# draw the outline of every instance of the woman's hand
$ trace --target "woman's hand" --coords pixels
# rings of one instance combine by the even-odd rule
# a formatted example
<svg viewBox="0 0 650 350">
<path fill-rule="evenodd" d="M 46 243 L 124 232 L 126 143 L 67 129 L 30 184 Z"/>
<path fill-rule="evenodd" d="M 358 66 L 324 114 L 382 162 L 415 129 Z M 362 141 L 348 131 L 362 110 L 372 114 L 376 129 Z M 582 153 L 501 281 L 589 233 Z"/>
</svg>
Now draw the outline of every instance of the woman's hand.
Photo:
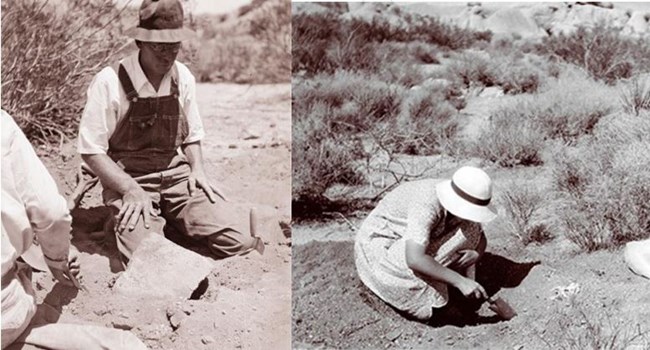
<svg viewBox="0 0 650 350">
<path fill-rule="evenodd" d="M 481 285 L 475 281 L 468 278 L 462 277 L 455 285 L 465 297 L 469 298 L 473 298 L 483 300 L 488 298 L 487 293 Z"/>
<path fill-rule="evenodd" d="M 470 266 L 476 264 L 480 256 L 478 252 L 474 250 L 468 249 L 463 250 L 459 250 L 457 253 L 458 257 L 452 264 L 452 268 L 465 269 Z"/>
</svg>

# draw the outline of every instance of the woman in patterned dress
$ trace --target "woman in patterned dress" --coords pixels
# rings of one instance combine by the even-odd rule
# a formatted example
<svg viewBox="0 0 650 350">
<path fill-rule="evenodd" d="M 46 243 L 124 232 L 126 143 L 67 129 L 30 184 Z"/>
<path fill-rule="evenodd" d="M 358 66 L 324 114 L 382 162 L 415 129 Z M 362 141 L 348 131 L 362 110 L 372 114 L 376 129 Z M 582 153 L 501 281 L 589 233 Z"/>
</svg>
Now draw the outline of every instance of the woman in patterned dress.
<svg viewBox="0 0 650 350">
<path fill-rule="evenodd" d="M 361 281 L 380 298 L 406 315 L 422 321 L 430 320 L 436 310 L 445 307 L 449 300 L 448 285 L 455 287 L 467 298 L 482 300 L 488 298 L 484 288 L 474 280 L 474 268 L 485 249 L 486 238 L 479 224 L 495 219 L 496 213 L 489 204 L 491 198 L 492 186 L 489 176 L 481 169 L 470 167 L 462 167 L 455 172 L 451 180 L 440 181 L 429 179 L 410 182 L 400 185 L 383 198 L 365 220 L 355 239 L 355 261 Z"/>
</svg>

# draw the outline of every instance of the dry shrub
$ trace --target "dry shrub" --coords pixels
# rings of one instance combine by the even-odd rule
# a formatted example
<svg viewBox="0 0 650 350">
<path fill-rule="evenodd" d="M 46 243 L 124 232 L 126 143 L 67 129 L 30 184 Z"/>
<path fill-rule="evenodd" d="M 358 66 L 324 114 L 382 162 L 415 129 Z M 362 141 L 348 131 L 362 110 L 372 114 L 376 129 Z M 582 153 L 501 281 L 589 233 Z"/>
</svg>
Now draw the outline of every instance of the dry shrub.
<svg viewBox="0 0 650 350">
<path fill-rule="evenodd" d="M 591 28 L 581 27 L 572 33 L 555 35 L 545 38 L 537 48 L 539 52 L 560 58 L 565 61 L 584 68 L 592 76 L 597 79 L 612 83 L 620 79 L 630 78 L 633 74 L 650 71 L 650 44 L 645 38 L 637 39 L 628 38 L 621 34 L 619 29 L 611 28 L 604 26 L 595 26 Z"/>
<path fill-rule="evenodd" d="M 456 134 L 458 128 L 457 111 L 455 107 L 447 101 L 444 90 L 421 89 L 410 93 L 404 106 L 402 114 L 395 121 L 389 131 L 393 136 L 392 144 L 387 148 L 395 152 L 416 155 L 429 155 L 439 153 L 446 148 L 450 141 Z"/>
<path fill-rule="evenodd" d="M 468 87 L 471 85 L 476 85 L 488 87 L 496 85 L 497 78 L 491 58 L 488 54 L 474 51 L 467 51 L 453 56 L 452 60 L 447 66 L 447 74 L 450 80 L 459 81 L 463 86 Z"/>
<path fill-rule="evenodd" d="M 650 120 L 640 117 L 622 114 L 616 114 L 600 122 L 593 136 L 584 139 L 575 147 L 570 147 L 558 155 L 554 167 L 554 180 L 566 205 L 558 214 L 567 227 L 567 237 L 582 249 L 588 251 L 617 247 L 629 241 L 647 238 L 650 231 L 650 189 L 647 185 L 650 181 L 650 155 L 647 151 L 650 147 L 647 135 L 650 130 Z"/>
<path fill-rule="evenodd" d="M 72 0 L 59 3 L 57 7 L 44 1 L 16 0 L 9 3 L 2 1 L 2 108 L 12 115 L 30 140 L 40 143 L 61 142 L 64 138 L 73 137 L 77 130 L 78 121 L 85 102 L 85 90 L 91 78 L 114 58 L 112 56 L 125 41 L 120 35 L 120 9 L 103 1 L 85 0 Z"/>
<path fill-rule="evenodd" d="M 356 18 L 346 20 L 331 11 L 323 13 L 300 13 L 292 16 L 292 35 L 293 71 L 298 72 L 304 70 L 311 74 L 322 72 L 333 73 L 336 69 L 357 70 L 377 70 L 384 63 L 377 57 L 375 47 L 377 43 L 394 42 L 421 42 L 452 49 L 466 48 L 478 42 L 490 40 L 491 34 L 484 32 L 476 32 L 446 24 L 435 18 L 410 14 L 402 15 L 410 22 L 408 26 L 393 25 L 385 18 L 375 17 L 371 22 Z M 432 62 L 436 61 L 435 57 L 423 50 L 419 54 L 419 60 Z"/>
<path fill-rule="evenodd" d="M 643 111 L 646 110 L 650 111 L 650 74 L 645 76 L 645 79 L 638 77 L 634 78 L 623 87 L 621 93 L 621 103 L 625 112 L 637 116 Z"/>
<path fill-rule="evenodd" d="M 363 158 L 361 143 L 358 139 L 336 132 L 328 121 L 332 112 L 331 107 L 322 102 L 318 102 L 308 108 L 306 114 L 298 115 L 294 114 L 292 138 L 292 189 L 292 201 L 324 202 L 325 200 L 323 196 L 327 188 L 336 183 L 353 184 L 360 183 L 362 179 L 358 171 L 354 166 L 354 161 Z"/>
<path fill-rule="evenodd" d="M 579 72 L 567 71 L 556 80 L 549 81 L 542 91 L 535 94 L 516 96 L 511 103 L 501 105 L 492 114 L 489 126 L 483 130 L 475 139 L 469 140 L 468 152 L 472 155 L 476 155 L 495 162 L 503 166 L 526 165 L 537 165 L 542 163 L 541 153 L 547 140 L 559 140 L 567 144 L 574 144 L 581 136 L 590 134 L 598 121 L 604 116 L 612 112 L 616 106 L 616 101 L 611 98 L 614 89 L 594 81 Z"/>
<path fill-rule="evenodd" d="M 547 204 L 544 194 L 535 184 L 517 182 L 513 181 L 505 187 L 509 188 L 503 192 L 501 196 L 505 208 L 508 230 L 522 242 L 527 245 L 534 242 L 541 244 L 545 243 L 551 240 L 553 236 L 546 223 L 542 222 L 540 214 L 543 206 Z"/>
</svg>

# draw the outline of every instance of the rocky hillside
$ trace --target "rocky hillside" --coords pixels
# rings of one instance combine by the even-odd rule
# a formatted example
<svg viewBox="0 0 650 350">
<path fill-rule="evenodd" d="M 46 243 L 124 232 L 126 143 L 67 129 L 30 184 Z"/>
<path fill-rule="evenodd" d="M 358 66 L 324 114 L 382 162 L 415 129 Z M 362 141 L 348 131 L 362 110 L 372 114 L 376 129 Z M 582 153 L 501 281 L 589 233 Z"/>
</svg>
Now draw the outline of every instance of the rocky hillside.
<svg viewBox="0 0 650 350">
<path fill-rule="evenodd" d="M 578 26 L 606 26 L 620 29 L 623 34 L 639 38 L 650 37 L 650 4 L 644 3 L 483 3 L 350 3 L 346 6 L 333 6 L 326 4 L 303 3 L 293 8 L 299 11 L 317 12 L 326 11 L 337 11 L 345 18 L 361 18 L 370 21 L 378 15 L 399 26 L 407 24 L 406 18 L 412 14 L 427 15 L 438 18 L 461 27 L 479 31 L 489 30 L 496 36 L 515 37 L 537 39 L 554 34 L 573 32 Z"/>
</svg>

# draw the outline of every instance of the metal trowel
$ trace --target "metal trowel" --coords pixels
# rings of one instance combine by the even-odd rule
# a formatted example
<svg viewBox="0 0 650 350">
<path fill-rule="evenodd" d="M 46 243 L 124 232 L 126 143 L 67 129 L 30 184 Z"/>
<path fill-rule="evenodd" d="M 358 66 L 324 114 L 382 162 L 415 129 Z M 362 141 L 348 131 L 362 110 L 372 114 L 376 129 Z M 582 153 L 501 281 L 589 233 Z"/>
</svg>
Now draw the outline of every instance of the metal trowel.
<svg viewBox="0 0 650 350">
<path fill-rule="evenodd" d="M 256 215 L 255 208 L 250 209 L 250 215 L 249 219 L 250 225 L 250 230 L 251 236 L 253 236 L 255 240 L 255 244 L 253 248 L 254 249 L 261 255 L 263 255 L 265 248 L 264 242 L 263 242 L 261 238 L 257 237 L 256 233 L 257 231 L 257 220 Z"/>
</svg>

